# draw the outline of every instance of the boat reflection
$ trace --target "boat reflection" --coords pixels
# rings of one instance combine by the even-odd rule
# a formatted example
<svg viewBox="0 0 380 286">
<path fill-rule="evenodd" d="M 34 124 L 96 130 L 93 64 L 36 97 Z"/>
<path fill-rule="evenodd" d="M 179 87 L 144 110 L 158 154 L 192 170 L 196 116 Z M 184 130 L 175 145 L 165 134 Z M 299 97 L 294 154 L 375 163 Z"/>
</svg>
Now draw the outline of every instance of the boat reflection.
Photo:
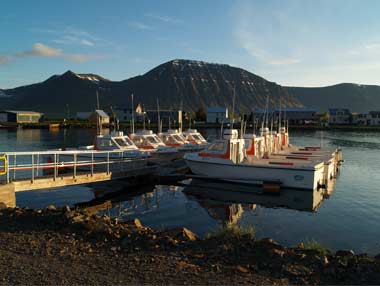
<svg viewBox="0 0 380 286">
<path fill-rule="evenodd" d="M 326 190 L 305 191 L 286 189 L 275 195 L 269 195 L 259 188 L 241 184 L 213 182 L 202 180 L 191 179 L 179 182 L 175 185 L 149 185 L 134 187 L 118 183 L 119 191 L 115 193 L 108 193 L 106 189 L 114 189 L 113 185 L 103 186 L 103 190 L 107 195 L 102 195 L 91 202 L 91 205 L 100 204 L 106 200 L 111 200 L 113 207 L 107 210 L 107 214 L 125 221 L 138 217 L 150 226 L 157 227 L 169 226 L 174 227 L 179 227 L 190 224 L 194 225 L 215 223 L 222 224 L 237 224 L 245 213 L 256 213 L 260 208 L 285 208 L 305 212 L 315 212 L 321 205 L 324 199 L 329 197 L 333 193 L 333 188 Z"/>
<path fill-rule="evenodd" d="M 285 208 L 303 211 L 314 212 L 321 204 L 324 198 L 327 198 L 333 191 L 333 186 L 328 190 L 300 191 L 301 190 L 283 189 L 279 194 L 273 195 L 268 195 L 260 188 L 255 188 L 251 186 L 231 183 L 210 182 L 202 180 L 189 180 L 183 192 L 191 199 L 195 199 L 203 206 L 207 208 L 216 208 L 219 206 L 224 207 L 227 205 L 239 204 L 243 210 L 247 208 L 251 210 L 258 204 L 264 207 L 273 208 Z M 235 207 L 235 209 L 241 209 L 236 207 Z"/>
</svg>

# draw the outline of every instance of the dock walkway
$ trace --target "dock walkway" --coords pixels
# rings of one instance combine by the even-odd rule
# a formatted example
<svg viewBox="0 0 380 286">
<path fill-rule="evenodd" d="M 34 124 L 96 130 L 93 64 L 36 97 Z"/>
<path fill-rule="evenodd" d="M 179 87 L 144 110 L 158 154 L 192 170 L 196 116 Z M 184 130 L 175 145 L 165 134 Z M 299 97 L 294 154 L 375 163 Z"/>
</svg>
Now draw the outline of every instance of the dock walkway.
<svg viewBox="0 0 380 286">
<path fill-rule="evenodd" d="M 156 170 L 157 166 L 149 164 L 149 159 L 140 157 L 136 158 L 126 157 L 124 151 L 104 151 L 85 150 L 81 151 L 59 151 L 9 152 L 5 153 L 0 156 L 0 203 L 8 207 L 13 207 L 16 205 L 15 192 L 53 188 L 97 182 L 139 176 L 152 173 Z"/>
</svg>

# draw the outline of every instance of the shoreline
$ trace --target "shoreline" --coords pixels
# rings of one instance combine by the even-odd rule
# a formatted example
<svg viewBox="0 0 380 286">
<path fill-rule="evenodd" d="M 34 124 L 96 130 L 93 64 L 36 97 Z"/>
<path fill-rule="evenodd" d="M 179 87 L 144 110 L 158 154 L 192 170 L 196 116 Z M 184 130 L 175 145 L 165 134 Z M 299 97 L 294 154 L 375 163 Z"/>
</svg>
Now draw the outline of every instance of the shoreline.
<svg viewBox="0 0 380 286">
<path fill-rule="evenodd" d="M 124 222 L 97 214 L 95 209 L 91 207 L 73 210 L 68 207 L 58 209 L 50 205 L 47 209 L 37 210 L 21 208 L 0 210 L 0 271 L 3 283 L 8 284 L 138 284 L 244 284 L 276 285 L 297 284 L 378 284 L 380 280 L 380 255 L 373 257 L 363 254 L 355 255 L 352 251 L 344 250 L 331 253 L 320 247 L 308 248 L 301 244 L 296 247 L 283 247 L 268 237 L 257 241 L 252 232 L 233 229 L 225 230 L 203 239 L 198 238 L 192 231 L 184 228 L 159 231 L 143 226 L 139 220 Z"/>
<path fill-rule="evenodd" d="M 45 121 L 47 122 L 34 123 L 26 124 L 28 123 L 20 124 L 2 124 L 1 129 L 8 129 L 12 130 L 21 127 L 24 129 L 49 129 L 52 131 L 56 131 L 60 129 L 74 128 L 95 129 L 96 131 L 96 124 L 92 124 L 87 122 L 68 122 L 64 127 L 61 121 Z M 380 132 L 380 126 L 352 125 L 332 125 L 328 126 L 310 125 L 289 125 L 289 130 L 299 130 L 332 131 L 336 130 L 343 131 L 365 131 Z M 193 128 L 201 130 L 203 129 L 210 128 L 221 129 L 221 124 L 197 123 Z M 131 125 L 127 123 L 120 123 L 119 125 L 120 129 L 129 130 Z M 143 124 L 141 123 L 135 123 L 135 129 L 143 129 Z M 113 129 L 113 124 L 107 124 L 102 126 L 103 128 Z M 60 124 L 60 126 L 53 128 L 49 128 L 49 124 Z M 157 130 L 157 124 L 151 124 L 149 128 Z M 234 128 L 240 129 L 240 124 L 235 124 Z M 163 125 L 164 130 L 169 127 L 168 125 Z M 178 126 L 172 126 L 172 128 L 178 128 Z M 183 129 L 187 129 L 186 125 Z M 226 127 L 228 125 L 223 125 Z M 149 129 L 147 125 L 146 128 Z M 246 128 L 249 130 L 249 127 Z"/>
</svg>

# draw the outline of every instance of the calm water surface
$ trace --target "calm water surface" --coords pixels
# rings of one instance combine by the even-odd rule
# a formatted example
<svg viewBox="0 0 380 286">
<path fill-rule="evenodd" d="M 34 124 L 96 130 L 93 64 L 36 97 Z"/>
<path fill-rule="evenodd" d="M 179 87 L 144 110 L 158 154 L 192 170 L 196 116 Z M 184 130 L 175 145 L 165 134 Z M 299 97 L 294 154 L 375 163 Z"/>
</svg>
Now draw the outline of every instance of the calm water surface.
<svg viewBox="0 0 380 286">
<path fill-rule="evenodd" d="M 184 187 L 181 182 L 173 186 L 145 186 L 140 190 L 126 186 L 109 214 L 128 220 L 137 217 L 146 225 L 158 228 L 166 228 L 184 226 L 189 228 L 200 235 L 204 235 L 226 223 L 233 223 L 244 226 L 253 225 L 259 237 L 272 237 L 282 244 L 293 245 L 306 240 L 314 239 L 333 249 L 352 249 L 358 252 L 366 252 L 372 254 L 380 253 L 380 176 L 379 172 L 380 162 L 380 133 L 374 132 L 320 131 L 291 132 L 291 143 L 303 145 L 318 145 L 322 142 L 323 146 L 339 146 L 343 149 L 344 163 L 333 193 L 321 203 L 316 210 L 312 211 L 313 200 L 318 202 L 323 196 L 318 192 L 287 191 L 278 196 L 273 196 L 244 193 L 244 188 L 222 184 L 206 184 L 202 182 L 194 182 Z M 0 151 L 42 150 L 59 147 L 91 144 L 93 140 L 94 130 L 69 129 L 52 132 L 48 130 L 24 130 L 0 130 Z M 87 186 L 78 186 L 49 190 L 17 193 L 17 205 L 38 208 L 53 204 L 60 206 L 90 200 L 95 197 L 94 191 L 106 191 L 115 188 L 114 183 L 108 182 L 91 187 Z M 206 130 L 209 136 L 219 131 Z M 122 185 L 118 182 L 117 187 L 121 189 Z"/>
</svg>

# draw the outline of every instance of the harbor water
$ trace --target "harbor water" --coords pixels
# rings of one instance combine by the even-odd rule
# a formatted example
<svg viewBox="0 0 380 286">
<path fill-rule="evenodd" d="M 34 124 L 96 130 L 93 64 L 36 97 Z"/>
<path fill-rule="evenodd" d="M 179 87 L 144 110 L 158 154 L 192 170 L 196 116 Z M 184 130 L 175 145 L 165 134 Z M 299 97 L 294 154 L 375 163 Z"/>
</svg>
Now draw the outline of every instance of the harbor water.
<svg viewBox="0 0 380 286">
<path fill-rule="evenodd" d="M 58 206 L 71 205 L 92 200 L 100 193 L 120 189 L 117 197 L 113 199 L 113 207 L 106 212 L 126 221 L 138 217 L 143 224 L 158 229 L 178 227 L 187 227 L 201 236 L 218 229 L 224 224 L 235 224 L 243 226 L 253 226 L 258 237 L 270 237 L 282 244 L 291 246 L 303 241 L 314 240 L 332 249 L 351 249 L 358 253 L 365 252 L 371 254 L 380 254 L 380 175 L 378 171 L 380 164 L 380 132 L 344 131 L 290 131 L 291 144 L 308 145 L 338 146 L 342 148 L 345 162 L 342 167 L 333 193 L 296 191 L 288 190 L 277 196 L 265 195 L 250 187 L 187 180 L 166 185 L 158 185 L 130 186 L 126 183 L 107 182 L 89 186 L 75 186 L 49 190 L 30 191 L 17 193 L 17 205 L 21 207 L 42 208 L 52 204 Z M 9 151 L 20 151 L 45 150 L 60 147 L 69 147 L 92 144 L 95 131 L 88 129 L 47 130 L 43 129 L 20 129 L 8 130 L 2 129 L 0 133 L 0 152 Z M 216 135 L 220 130 L 204 130 L 205 136 Z"/>
</svg>

